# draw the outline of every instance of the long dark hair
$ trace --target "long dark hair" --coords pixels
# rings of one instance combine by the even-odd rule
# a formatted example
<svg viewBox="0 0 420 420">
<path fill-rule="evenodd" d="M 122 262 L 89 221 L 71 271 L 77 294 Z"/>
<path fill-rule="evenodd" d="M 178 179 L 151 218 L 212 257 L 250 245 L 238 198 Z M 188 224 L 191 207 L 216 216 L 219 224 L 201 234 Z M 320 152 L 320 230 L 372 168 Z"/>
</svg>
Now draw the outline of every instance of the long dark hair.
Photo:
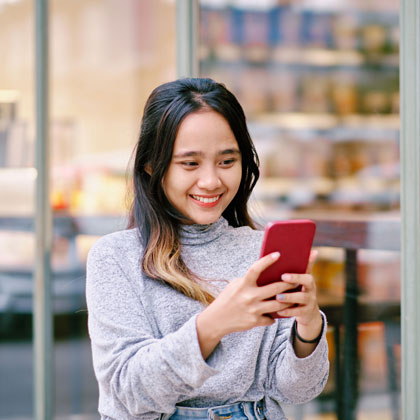
<svg viewBox="0 0 420 420">
<path fill-rule="evenodd" d="M 235 97 L 224 85 L 207 78 L 186 78 L 160 85 L 153 90 L 146 103 L 143 115 L 139 139 L 135 149 L 134 170 L 133 176 L 134 198 L 130 214 L 129 227 L 138 227 L 144 251 L 142 267 L 147 276 L 166 282 L 188 296 L 207 304 L 214 298 L 201 286 L 199 280 L 186 266 L 181 257 L 178 229 L 179 225 L 187 221 L 185 217 L 171 205 L 165 195 L 162 185 L 162 181 L 171 162 L 174 144 L 179 126 L 187 115 L 206 109 L 217 112 L 227 120 L 238 144 L 241 153 L 242 169 L 242 179 L 237 193 L 223 213 L 224 218 L 234 227 L 245 226 L 255 227 L 247 209 L 247 203 L 251 193 L 259 177 L 259 160 L 247 128 L 245 115 L 241 106 Z"/>
</svg>

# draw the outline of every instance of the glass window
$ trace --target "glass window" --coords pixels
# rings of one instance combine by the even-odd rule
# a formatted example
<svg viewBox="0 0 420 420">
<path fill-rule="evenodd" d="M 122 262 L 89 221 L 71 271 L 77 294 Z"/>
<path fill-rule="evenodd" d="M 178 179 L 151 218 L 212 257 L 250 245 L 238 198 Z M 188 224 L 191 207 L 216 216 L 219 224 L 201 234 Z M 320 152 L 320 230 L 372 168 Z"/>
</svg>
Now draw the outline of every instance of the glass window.
<svg viewBox="0 0 420 420">
<path fill-rule="evenodd" d="M 33 21 L 34 15 L 32 1 L 20 1 L 0 2 L 0 48 L 2 56 L 0 70 L 0 373 L 0 415 L 0 419 L 29 418 L 32 413 L 33 353 L 31 340 L 32 330 L 32 273 L 34 262 L 35 242 L 32 230 L 34 215 L 34 189 L 36 173 L 34 167 L 33 141 L 34 121 L 34 87 L 33 83 L 34 63 Z"/>
<path fill-rule="evenodd" d="M 52 263 L 57 273 L 56 286 L 61 279 L 60 295 L 56 294 L 55 302 L 57 311 L 55 317 L 56 415 L 90 414 L 96 419 L 98 398 L 96 381 L 92 370 L 90 348 L 86 327 L 87 315 L 84 297 L 84 274 L 87 252 L 97 238 L 105 233 L 125 228 L 129 199 L 127 192 L 130 180 L 127 174 L 128 163 L 139 132 L 142 110 L 149 93 L 156 85 L 175 78 L 175 3 L 170 1 L 142 2 L 134 0 L 116 1 L 65 2 L 52 0 L 51 59 L 52 175 L 52 199 L 58 236 L 55 242 Z"/>
<path fill-rule="evenodd" d="M 329 320 L 331 374 L 325 390 L 316 400 L 302 406 L 288 408 L 288 414 L 294 418 L 350 418 L 368 416 L 397 419 L 399 411 L 400 377 L 400 284 L 399 217 L 400 183 L 399 158 L 399 2 L 395 0 L 383 1 L 317 1 L 293 0 L 252 2 L 248 1 L 202 0 L 200 4 L 200 39 L 199 46 L 200 74 L 225 83 L 238 97 L 248 117 L 250 131 L 261 160 L 261 178 L 257 184 L 253 198 L 254 215 L 262 221 L 292 218 L 311 218 L 317 222 L 316 244 L 320 253 L 314 270 L 320 305 Z"/>
<path fill-rule="evenodd" d="M 175 2 L 168 0 L 148 2 L 133 0 L 88 1 L 67 1 L 52 0 L 50 4 L 50 85 L 51 201 L 54 217 L 54 234 L 52 258 L 54 303 L 55 413 L 57 418 L 77 416 L 84 419 L 97 419 L 98 389 L 92 368 L 85 299 L 85 266 L 87 253 L 91 245 L 99 236 L 126 226 L 126 215 L 129 204 L 127 166 L 138 135 L 143 106 L 152 89 L 157 85 L 175 78 Z M 0 192 L 0 371 L 8 380 L 0 381 L 0 419 L 31 418 L 33 409 L 32 348 L 32 275 L 34 251 L 33 219 L 34 183 L 34 99 L 33 76 L 34 70 L 33 1 L 0 1 L 0 47 L 3 55 L 0 70 Z"/>
</svg>

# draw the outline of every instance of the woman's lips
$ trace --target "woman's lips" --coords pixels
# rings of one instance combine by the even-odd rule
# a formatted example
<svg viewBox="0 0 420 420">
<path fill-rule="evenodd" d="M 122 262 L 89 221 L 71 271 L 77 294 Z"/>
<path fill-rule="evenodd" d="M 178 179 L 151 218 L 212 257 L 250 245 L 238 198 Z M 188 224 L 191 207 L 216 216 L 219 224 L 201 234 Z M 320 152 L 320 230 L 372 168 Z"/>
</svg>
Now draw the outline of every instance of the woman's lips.
<svg viewBox="0 0 420 420">
<path fill-rule="evenodd" d="M 212 207 L 218 204 L 222 195 L 223 194 L 219 194 L 219 195 L 210 196 L 194 195 L 190 195 L 191 198 L 199 205 L 203 207 Z"/>
</svg>

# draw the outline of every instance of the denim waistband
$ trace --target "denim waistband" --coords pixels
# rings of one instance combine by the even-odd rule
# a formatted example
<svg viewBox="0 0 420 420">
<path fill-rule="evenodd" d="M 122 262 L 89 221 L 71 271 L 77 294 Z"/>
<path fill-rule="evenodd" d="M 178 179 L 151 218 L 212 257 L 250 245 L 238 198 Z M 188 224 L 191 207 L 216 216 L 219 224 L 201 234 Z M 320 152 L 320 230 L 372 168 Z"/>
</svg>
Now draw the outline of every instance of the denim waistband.
<svg viewBox="0 0 420 420">
<path fill-rule="evenodd" d="M 187 418 L 193 420 L 225 420 L 230 419 L 234 420 L 236 414 L 242 414 L 251 420 L 263 420 L 265 417 L 263 411 L 263 405 L 262 400 L 255 402 L 240 402 L 232 404 L 219 406 L 208 408 L 194 408 L 177 406 L 175 411 L 171 414 L 162 416 L 160 420 L 167 420 L 172 419 L 176 420 L 179 418 Z"/>
</svg>

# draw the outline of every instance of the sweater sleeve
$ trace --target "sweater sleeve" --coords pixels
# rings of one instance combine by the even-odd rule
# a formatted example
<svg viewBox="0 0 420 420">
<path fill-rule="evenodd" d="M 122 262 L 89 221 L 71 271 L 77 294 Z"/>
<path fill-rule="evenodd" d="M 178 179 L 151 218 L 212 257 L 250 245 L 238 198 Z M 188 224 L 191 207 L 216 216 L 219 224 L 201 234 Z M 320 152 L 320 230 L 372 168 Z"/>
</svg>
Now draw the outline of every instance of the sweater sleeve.
<svg viewBox="0 0 420 420">
<path fill-rule="evenodd" d="M 321 311 L 324 321 L 324 325 L 321 339 L 312 353 L 303 359 L 296 356 L 293 346 L 293 335 L 291 331 L 293 319 L 281 320 L 278 321 L 278 331 L 276 339 L 274 343 L 269 363 L 268 382 L 268 395 L 273 399 L 279 402 L 284 402 L 290 404 L 297 404 L 306 402 L 314 398 L 321 393 L 327 381 L 329 372 L 328 347 L 326 336 L 327 324 L 325 316 Z"/>
<path fill-rule="evenodd" d="M 102 244 L 93 246 L 88 256 L 86 293 L 87 299 L 89 332 L 92 344 L 93 363 L 100 390 L 101 397 L 113 401 L 117 406 L 121 405 L 133 416 L 139 416 L 143 419 L 155 418 L 161 413 L 171 413 L 179 400 L 185 399 L 197 388 L 217 372 L 204 361 L 201 354 L 196 329 L 196 316 L 192 316 L 180 329 L 161 338 L 156 337 L 143 307 L 140 296 L 136 293 L 122 267 L 124 263 L 114 257 L 112 248 Z"/>
</svg>

